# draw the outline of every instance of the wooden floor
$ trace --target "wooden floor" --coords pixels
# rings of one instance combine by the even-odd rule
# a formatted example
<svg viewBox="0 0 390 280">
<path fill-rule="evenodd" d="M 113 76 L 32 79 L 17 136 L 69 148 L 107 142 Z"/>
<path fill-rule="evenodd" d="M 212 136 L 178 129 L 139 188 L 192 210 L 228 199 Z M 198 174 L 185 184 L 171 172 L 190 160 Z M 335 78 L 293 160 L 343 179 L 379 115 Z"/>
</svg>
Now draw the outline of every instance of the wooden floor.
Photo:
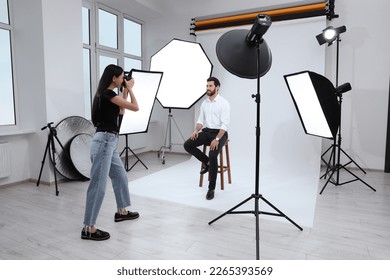
<svg viewBox="0 0 390 280">
<path fill-rule="evenodd" d="M 56 198 L 54 187 L 29 183 L 0 188 L 0 259 L 9 260 L 32 259 L 40 260 L 61 259 L 71 260 L 96 259 L 137 259 L 150 260 L 165 259 L 169 260 L 178 259 L 256 259 L 255 220 L 254 215 L 228 215 L 210 226 L 208 222 L 222 213 L 137 196 L 132 196 L 133 205 L 130 210 L 140 211 L 141 219 L 114 224 L 113 219 L 115 208 L 114 196 L 109 186 L 99 218 L 99 227 L 110 232 L 111 237 L 108 241 L 98 242 L 81 240 L 80 235 L 84 210 L 87 182 L 59 182 L 60 195 Z M 260 258 L 270 260 L 375 260 L 390 259 L 390 175 L 377 171 L 367 171 L 369 174 L 358 173 L 360 178 L 375 188 L 376 193 L 359 181 L 340 186 L 328 185 L 323 194 L 318 196 L 317 200 L 314 224 L 312 228 L 304 228 L 302 232 L 289 222 L 271 221 L 260 215 Z M 140 155 L 141 160 L 147 165 L 148 171 L 139 162 L 128 174 L 130 181 L 176 164 L 188 159 L 187 155 L 167 154 L 166 164 L 162 165 L 155 152 Z M 319 180 L 319 191 L 324 184 L 324 180 Z"/>
</svg>

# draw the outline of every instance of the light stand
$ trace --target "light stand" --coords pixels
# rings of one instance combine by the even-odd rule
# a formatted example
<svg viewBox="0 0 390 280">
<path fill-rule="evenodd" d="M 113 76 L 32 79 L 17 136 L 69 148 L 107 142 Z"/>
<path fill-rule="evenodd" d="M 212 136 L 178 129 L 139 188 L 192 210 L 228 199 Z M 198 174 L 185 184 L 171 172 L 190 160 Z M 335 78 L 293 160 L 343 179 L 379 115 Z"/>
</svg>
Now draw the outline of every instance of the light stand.
<svg viewBox="0 0 390 280">
<path fill-rule="evenodd" d="M 326 167 L 326 172 L 319 179 L 326 178 L 329 174 L 329 177 L 320 192 L 321 195 L 324 190 L 329 182 L 337 186 L 340 186 L 349 183 L 354 182 L 359 180 L 364 184 L 373 190 L 377 191 L 356 175 L 346 168 L 346 166 L 352 163 L 356 165 L 365 175 L 366 173 L 341 147 L 342 138 L 341 135 L 341 119 L 343 92 L 338 93 L 336 92 L 337 99 L 339 104 L 340 112 L 340 117 L 337 138 L 335 136 L 333 143 L 321 156 L 321 160 L 325 163 Z M 346 26 L 342 26 L 334 29 L 335 33 L 335 39 L 330 38 L 327 40 L 322 38 L 322 33 L 317 36 L 318 43 L 322 44 L 328 42 L 329 45 L 332 44 L 333 40 L 336 40 L 336 89 L 338 88 L 339 68 L 339 52 L 340 34 L 346 31 Z M 347 172 L 355 178 L 345 182 L 340 183 L 340 170 L 343 169 Z M 343 154 L 350 160 L 345 164 L 340 164 L 341 154 Z M 330 150 L 331 152 L 328 162 L 324 158 L 324 157 Z M 332 30 L 333 32 L 333 27 L 329 27 L 323 31 Z M 336 179 L 332 178 L 335 173 L 336 175 Z"/>
<path fill-rule="evenodd" d="M 165 152 L 167 151 L 171 151 L 174 144 L 173 142 L 172 144 L 172 121 L 173 121 L 184 142 L 185 141 L 184 137 L 179 128 L 172 114 L 171 108 L 169 108 L 169 111 L 167 124 L 165 136 L 164 145 L 160 147 L 159 151 L 157 152 L 162 164 L 165 164 Z M 180 144 L 175 144 L 178 145 Z"/>
<path fill-rule="evenodd" d="M 376 190 L 352 172 L 345 167 L 351 163 L 354 163 L 362 172 L 367 173 L 344 151 L 341 147 L 341 113 L 343 94 L 342 92 L 336 94 L 338 99 L 340 111 L 340 122 L 337 137 L 337 144 L 336 141 L 336 137 L 334 138 L 334 142 L 331 147 L 330 147 L 322 154 L 321 158 L 323 162 L 327 165 L 327 169 L 324 175 L 319 178 L 326 178 L 327 174 L 329 176 L 325 184 L 320 192 L 321 195 L 329 182 L 337 186 L 339 186 L 353 182 L 360 181 L 374 191 Z M 346 171 L 355 178 L 350 180 L 348 181 L 340 182 L 340 170 L 342 169 Z M 341 158 L 341 152 L 350 160 L 345 164 L 340 164 Z M 331 149 L 331 154 L 328 162 L 324 161 L 323 156 Z M 333 176 L 336 172 L 336 179 L 333 178 Z M 335 161 L 337 156 L 337 162 Z"/>
<path fill-rule="evenodd" d="M 157 98 L 161 105 L 165 109 L 169 109 L 169 111 L 164 143 L 157 152 L 158 156 L 163 164 L 165 164 L 165 151 L 171 151 L 173 145 L 172 140 L 172 121 L 173 121 L 182 138 L 184 144 L 185 140 L 175 120 L 172 115 L 172 109 L 189 109 L 205 95 L 204 88 L 204 81 L 210 77 L 213 67 L 202 47 L 199 43 L 176 39 L 172 39 L 171 41 L 151 57 L 150 62 L 150 69 L 163 72 L 164 76 L 157 94 Z M 183 93 L 182 88 L 187 88 Z"/>
<path fill-rule="evenodd" d="M 148 169 L 147 167 L 142 161 L 134 152 L 129 146 L 128 141 L 128 134 L 125 134 L 125 141 L 126 145 L 125 147 L 120 154 L 121 157 L 124 152 L 125 154 L 125 159 L 124 166 L 126 170 L 126 171 L 130 171 L 139 161 L 146 169 Z M 135 156 L 137 160 L 136 161 L 129 169 L 129 158 L 128 160 L 129 155 L 129 151 Z"/>
<path fill-rule="evenodd" d="M 295 226 L 302 231 L 303 229 L 297 224 L 260 194 L 259 182 L 260 168 L 260 74 L 262 73 L 260 59 L 260 47 L 263 42 L 266 47 L 265 41 L 261 38 L 265 31 L 258 37 L 259 27 L 255 23 L 247 37 L 247 41 L 251 41 L 249 43 L 255 44 L 257 57 L 256 63 L 257 81 L 257 94 L 251 96 L 255 99 L 257 112 L 256 119 L 256 161 L 255 184 L 255 193 L 235 206 L 208 223 L 210 225 L 218 220 L 228 214 L 254 214 L 256 219 L 256 259 L 260 260 L 260 239 L 259 216 L 260 214 L 283 217 Z M 252 200 L 254 198 L 254 210 L 248 211 L 234 211 L 239 207 Z M 259 206 L 259 200 L 264 202 L 274 210 L 278 213 L 260 211 Z M 263 15 L 259 15 L 257 19 L 261 22 L 267 21 L 268 25 L 267 30 L 270 24 L 270 17 Z M 270 63 L 265 71 L 266 73 L 269 69 Z M 228 65 L 222 62 L 221 62 L 225 67 Z"/>
<path fill-rule="evenodd" d="M 40 129 L 44 131 L 47 127 L 49 130 L 48 138 L 44 154 L 40 171 L 37 183 L 37 186 L 39 186 L 41 177 L 47 153 L 49 153 L 49 160 L 52 164 L 54 172 L 55 184 L 55 193 L 57 197 L 59 193 L 57 182 L 57 175 L 56 164 L 55 155 L 56 151 L 55 148 L 54 139 L 56 139 L 61 148 L 65 151 L 64 148 L 59 140 L 57 136 L 57 132 L 55 128 L 51 126 L 54 122 L 50 122 L 44 127 Z"/>
<path fill-rule="evenodd" d="M 125 135 L 126 145 L 120 155 L 121 157 L 124 152 L 125 154 L 125 160 L 124 165 L 126 170 L 129 171 L 139 162 L 147 169 L 147 167 L 129 146 L 128 135 L 138 133 L 147 133 L 155 100 L 161 81 L 163 73 L 155 71 L 146 71 L 133 69 L 129 72 L 125 72 L 125 78 L 128 80 L 134 78 L 136 82 L 134 85 L 133 90 L 136 94 L 139 107 L 139 111 L 128 111 L 124 114 L 120 114 L 118 121 L 120 130 L 119 135 Z M 129 169 L 129 152 L 135 156 L 136 161 Z M 131 102 L 129 94 L 126 99 Z"/>
</svg>

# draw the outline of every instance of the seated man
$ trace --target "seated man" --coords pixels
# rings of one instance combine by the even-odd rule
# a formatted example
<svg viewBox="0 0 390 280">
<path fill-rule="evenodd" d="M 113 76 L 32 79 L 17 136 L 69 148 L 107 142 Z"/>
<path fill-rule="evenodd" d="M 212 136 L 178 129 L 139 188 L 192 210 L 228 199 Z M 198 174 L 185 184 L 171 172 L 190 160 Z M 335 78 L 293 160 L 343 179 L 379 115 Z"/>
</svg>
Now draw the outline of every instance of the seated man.
<svg viewBox="0 0 390 280">
<path fill-rule="evenodd" d="M 218 79 L 214 77 L 207 78 L 207 94 L 208 98 L 203 101 L 200 108 L 200 113 L 194 131 L 189 138 L 184 144 L 184 149 L 203 163 L 203 167 L 200 173 L 203 174 L 209 172 L 209 184 L 206 199 L 210 200 L 214 198 L 214 194 L 218 169 L 218 156 L 228 138 L 228 134 L 227 132 L 230 119 L 230 105 L 227 100 L 220 96 L 218 92 L 220 87 L 220 83 Z M 198 147 L 205 144 L 210 146 L 209 155 L 204 154 Z"/>
</svg>

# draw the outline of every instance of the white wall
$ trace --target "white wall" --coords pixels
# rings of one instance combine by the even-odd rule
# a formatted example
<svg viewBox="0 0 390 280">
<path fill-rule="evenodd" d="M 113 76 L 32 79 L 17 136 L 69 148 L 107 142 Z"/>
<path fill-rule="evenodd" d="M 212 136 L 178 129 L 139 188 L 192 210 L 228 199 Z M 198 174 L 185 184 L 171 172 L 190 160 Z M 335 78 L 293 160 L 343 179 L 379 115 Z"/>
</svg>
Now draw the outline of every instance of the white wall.
<svg viewBox="0 0 390 280">
<path fill-rule="evenodd" d="M 0 141 L 9 142 L 12 156 L 11 163 L 11 176 L 6 178 L 0 179 L 0 185 L 25 180 L 31 178 L 31 166 L 40 164 L 40 160 L 33 161 L 31 154 L 38 149 L 33 147 L 39 147 L 43 145 L 37 137 L 32 140 L 32 133 L 37 131 L 40 123 L 45 123 L 46 119 L 44 116 L 46 106 L 44 88 L 43 62 L 44 54 L 43 50 L 42 13 L 40 1 L 12 1 L 11 6 L 14 13 L 12 18 L 14 27 L 13 47 L 14 53 L 14 67 L 16 83 L 15 84 L 15 92 L 20 93 L 15 96 L 17 105 L 20 109 L 17 118 L 17 126 L 13 127 L 7 127 L 5 132 L 0 137 Z M 26 9 L 29 13 L 25 13 Z"/>
<path fill-rule="evenodd" d="M 172 17 L 164 18 L 159 18 L 146 22 L 144 26 L 145 34 L 145 44 L 144 42 L 146 62 L 145 60 L 146 69 L 149 70 L 150 64 L 150 57 L 152 56 L 173 39 L 176 38 L 189 41 L 194 41 L 194 37 L 190 35 L 189 28 L 189 18 L 182 15 L 177 15 L 172 21 Z M 172 114 L 179 128 L 178 130 L 173 123 L 172 125 L 172 143 L 181 145 L 174 145 L 172 150 L 178 152 L 184 152 L 182 145 L 184 142 L 180 134 L 183 134 L 184 138 L 187 139 L 193 129 L 194 108 L 188 109 L 190 110 L 173 109 Z M 164 144 L 168 115 L 168 109 L 163 109 L 158 101 L 156 101 L 152 117 L 153 121 L 157 122 L 153 135 L 154 141 L 153 146 L 149 148 L 153 150 L 157 150 Z M 184 89 L 174 89 L 177 90 L 186 90 Z M 169 160 L 169 156 L 165 157 Z"/>
<path fill-rule="evenodd" d="M 68 1 L 58 0 L 42 0 L 43 28 L 44 41 L 46 97 L 47 107 L 47 120 L 57 122 L 68 116 L 77 115 L 84 116 L 83 83 L 83 73 L 82 32 L 82 17 L 81 10 L 82 6 L 80 0 L 72 0 Z"/>
<path fill-rule="evenodd" d="M 344 94 L 342 118 L 342 147 L 356 162 L 364 168 L 384 170 L 384 166 L 387 123 L 390 63 L 390 39 L 386 34 L 386 27 L 390 25 L 390 19 L 386 14 L 390 7 L 390 2 L 382 0 L 369 5 L 365 0 L 345 0 L 336 2 L 336 12 L 340 17 L 327 23 L 336 27 L 343 25 L 347 25 L 347 32 L 341 35 L 340 52 L 339 83 L 350 82 L 353 90 Z M 191 15 L 187 17 L 174 17 L 174 20 L 167 18 L 159 18 L 147 24 L 149 26 L 146 45 L 149 55 L 164 45 L 168 38 L 179 37 L 188 38 L 189 17 L 202 17 L 214 14 L 227 13 L 229 9 L 238 10 L 252 9 L 256 7 L 251 0 L 243 6 L 235 1 L 224 1 L 224 5 L 220 5 L 220 1 L 208 1 L 206 5 L 198 5 L 193 9 L 189 8 L 183 13 Z M 326 66 L 325 75 L 335 84 L 336 43 L 329 47 L 317 45 L 321 48 L 326 48 Z M 280 6 L 284 3 L 291 3 L 295 1 L 279 1 L 273 3 Z M 323 151 L 332 143 L 324 140 Z M 270 6 L 271 2 L 265 2 L 261 5 Z M 178 13 L 174 9 L 173 14 Z"/>
<path fill-rule="evenodd" d="M 345 0 L 336 2 L 336 12 L 340 15 L 340 19 L 335 19 L 328 24 L 336 27 L 345 25 L 347 29 L 346 33 L 341 34 L 339 74 L 339 84 L 350 81 L 352 90 L 344 94 L 342 116 L 342 148 L 360 165 L 364 168 L 384 170 L 387 120 L 390 68 L 390 39 L 388 35 L 388 28 L 390 24 L 388 13 L 390 9 L 390 2 L 383 0 L 368 3 L 363 0 Z M 336 59 L 336 43 L 329 47 L 323 46 L 327 48 L 326 72 L 328 77 L 335 83 Z M 330 147 L 326 143 L 323 147 Z"/>
<path fill-rule="evenodd" d="M 305 1 L 283 0 L 273 1 L 269 0 L 260 2 L 253 0 L 243 2 L 237 1 L 223 1 L 217 0 L 211 1 L 207 0 L 193 1 L 186 1 L 166 0 L 164 2 L 157 0 L 150 0 L 141 2 L 161 15 L 148 19 L 144 26 L 145 34 L 145 55 L 146 59 L 145 64 L 148 71 L 150 63 L 149 58 L 158 51 L 173 38 L 177 38 L 190 41 L 196 41 L 195 37 L 190 35 L 190 24 L 192 18 L 218 14 L 222 14 L 226 15 L 235 11 L 241 11 L 258 10 L 260 6 L 264 8 L 271 7 L 280 7 L 295 3 L 300 5 L 317 1 Z M 186 139 L 193 130 L 196 114 L 193 107 L 189 110 L 173 110 L 173 115 L 179 127 L 180 133 L 174 126 L 172 130 L 172 143 L 183 143 L 180 131 Z M 152 131 L 155 141 L 152 150 L 158 150 L 163 143 L 166 129 L 168 111 L 163 109 L 157 101 L 151 118 L 158 123 L 159 130 Z M 181 145 L 174 145 L 172 151 L 185 152 Z"/>
<path fill-rule="evenodd" d="M 47 137 L 47 130 L 40 131 L 48 122 L 58 123 L 61 119 L 67 116 L 84 114 L 82 69 L 81 0 L 66 1 L 62 0 L 11 0 L 14 28 L 14 50 L 17 106 L 19 107 L 18 125 L 11 131 L 0 135 L 0 140 L 11 143 L 12 160 L 12 176 L 0 180 L 0 185 L 21 181 L 32 178 L 37 179 L 39 174 Z M 54 179 L 49 162 L 46 161 L 41 180 L 45 182 L 52 182 Z"/>
<path fill-rule="evenodd" d="M 310 219 L 304 223 L 307 225 L 312 224 L 314 213 L 320 167 L 321 138 L 305 134 L 284 79 L 282 75 L 308 70 L 323 74 L 325 61 L 325 53 L 323 49 L 317 47 L 315 36 L 318 29 L 322 30 L 325 25 L 325 18 L 316 18 L 273 23 L 264 37 L 272 53 L 272 64 L 270 69 L 260 80 L 261 89 L 260 116 L 260 127 L 261 131 L 260 140 L 260 192 L 272 202 L 281 207 L 295 219 L 300 217 L 303 210 Z M 208 54 L 214 66 L 214 75 L 220 79 L 221 83 L 220 93 L 231 103 L 231 122 L 229 129 L 231 164 L 234 179 L 236 183 L 240 181 L 240 189 L 246 188 L 248 193 L 253 192 L 255 184 L 256 130 L 256 121 L 257 107 L 252 95 L 257 93 L 256 79 L 248 79 L 236 77 L 223 68 L 217 59 L 215 47 L 218 40 L 226 30 L 215 30 L 206 32 L 199 32 L 197 39 L 202 45 Z M 286 202 L 296 199 L 300 201 L 299 206 Z M 238 28 L 249 30 L 250 26 Z M 292 43 L 297 36 L 300 40 Z"/>
</svg>

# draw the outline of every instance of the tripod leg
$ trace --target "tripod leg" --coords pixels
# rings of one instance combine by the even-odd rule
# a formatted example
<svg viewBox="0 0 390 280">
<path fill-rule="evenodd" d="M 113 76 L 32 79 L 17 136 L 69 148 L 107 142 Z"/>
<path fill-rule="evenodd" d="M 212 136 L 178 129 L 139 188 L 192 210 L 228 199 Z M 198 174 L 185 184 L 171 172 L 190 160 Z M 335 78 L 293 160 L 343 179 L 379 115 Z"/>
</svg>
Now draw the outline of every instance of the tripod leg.
<svg viewBox="0 0 390 280">
<path fill-rule="evenodd" d="M 252 195 L 240 203 L 230 209 L 213 220 L 208 223 L 210 225 L 218 220 L 228 214 L 245 214 L 252 213 L 255 215 L 256 219 L 256 255 L 257 259 L 260 259 L 260 237 L 259 216 L 261 213 L 271 215 L 280 216 L 285 218 L 291 223 L 295 226 L 302 231 L 303 229 L 286 215 L 278 209 L 267 200 L 261 195 L 257 195 L 253 194 Z M 234 210 L 241 206 L 252 199 L 253 197 L 255 200 L 255 211 L 238 211 L 234 212 Z M 261 212 L 259 209 L 259 205 L 258 200 L 261 199 L 266 203 L 272 208 L 280 214 L 274 214 L 265 212 Z"/>
<path fill-rule="evenodd" d="M 353 173 L 349 170 L 343 166 L 342 167 L 343 169 L 347 171 L 347 172 L 353 176 L 358 180 L 360 181 L 371 189 L 376 192 L 376 189 L 375 189 L 368 184 Z"/>
<path fill-rule="evenodd" d="M 56 167 L 55 154 L 55 150 L 54 139 L 51 137 L 48 138 L 51 140 L 51 159 L 53 167 L 54 176 L 55 180 L 55 191 L 57 197 L 59 194 L 59 192 L 57 182 L 57 172 Z"/>
<path fill-rule="evenodd" d="M 260 260 L 260 234 L 259 217 L 259 206 L 258 199 L 255 199 L 255 208 L 256 226 L 256 259 L 259 260 Z"/>
<path fill-rule="evenodd" d="M 243 201 L 227 211 L 216 218 L 208 223 L 210 225 L 226 215 L 230 213 L 239 207 L 247 202 L 253 198 L 255 197 L 253 195 L 249 197 Z"/>
<path fill-rule="evenodd" d="M 50 143 L 50 139 L 48 136 L 48 139 L 45 150 L 43 158 L 41 165 L 41 167 L 37 183 L 37 186 L 39 186 L 42 173 L 46 157 L 48 151 L 50 146 L 49 147 Z"/>
<path fill-rule="evenodd" d="M 185 142 L 185 139 L 181 131 L 180 130 L 178 125 L 173 117 L 173 115 L 171 113 L 171 109 L 170 109 L 168 117 L 168 120 L 166 129 L 164 145 L 160 147 L 159 151 L 158 152 L 158 156 L 161 160 L 163 165 L 164 163 L 165 165 L 165 151 L 171 151 L 174 144 L 173 142 L 172 144 L 172 120 L 177 130 L 180 134 L 184 142 Z"/>
<path fill-rule="evenodd" d="M 319 178 L 322 179 L 322 178 L 326 179 L 326 177 L 329 173 L 331 169 L 331 163 L 335 154 L 335 147 L 332 143 L 332 146 L 331 146 L 322 154 L 321 159 L 325 164 L 326 166 L 326 172 Z M 330 149 L 332 149 L 328 162 L 325 161 L 323 157 Z"/>
<path fill-rule="evenodd" d="M 122 157 L 123 153 L 125 153 L 125 157 L 124 166 L 127 172 L 128 170 L 129 172 L 128 167 L 128 162 L 127 151 L 127 147 L 125 147 L 122 151 L 119 156 Z"/>
<path fill-rule="evenodd" d="M 330 175 L 322 189 L 321 188 L 320 194 L 322 194 L 322 193 L 331 179 L 334 173 L 338 167 L 336 167 L 338 166 L 334 167 Z"/>
<path fill-rule="evenodd" d="M 346 152 L 341 148 L 340 147 L 341 152 L 347 157 L 350 159 L 350 160 L 351 161 L 346 164 L 342 166 L 344 167 L 353 162 L 365 175 L 366 173 L 366 171 L 361 168 Z"/>
<path fill-rule="evenodd" d="M 263 201 L 277 212 L 281 215 L 280 216 L 284 217 L 285 218 L 291 223 L 296 226 L 296 227 L 302 231 L 303 229 L 297 224 L 281 211 L 272 204 L 261 195 L 260 194 L 260 199 L 264 200 Z"/>
<path fill-rule="evenodd" d="M 185 139 L 183 135 L 178 126 L 178 125 L 172 115 L 172 120 L 173 120 L 175 125 L 183 140 L 184 142 L 185 140 Z"/>
<path fill-rule="evenodd" d="M 333 153 L 333 143 L 321 156 L 321 159 L 328 167 L 330 164 Z M 328 153 L 331 148 L 332 150 L 329 161 L 327 162 L 324 158 L 324 156 Z"/>
<path fill-rule="evenodd" d="M 125 164 L 124 164 L 126 171 L 127 171 L 131 170 L 127 167 L 129 166 L 128 159 L 128 147 L 126 147 L 125 150 Z"/>
<path fill-rule="evenodd" d="M 169 113 L 167 121 L 166 131 L 165 134 L 164 143 L 160 148 L 158 152 L 158 156 L 163 164 L 165 164 L 165 151 L 168 150 L 170 151 L 172 147 L 171 144 L 171 135 L 170 137 L 171 131 L 171 119 L 172 115 Z M 168 145 L 170 146 L 167 146 L 167 142 L 169 142 Z M 168 138 L 169 136 L 169 140 Z"/>
<path fill-rule="evenodd" d="M 148 169 L 147 167 L 139 157 L 135 154 L 133 150 L 132 151 L 130 147 L 129 149 L 130 151 L 137 159 L 137 160 L 130 169 L 130 170 L 139 162 L 147 169 Z"/>
</svg>

